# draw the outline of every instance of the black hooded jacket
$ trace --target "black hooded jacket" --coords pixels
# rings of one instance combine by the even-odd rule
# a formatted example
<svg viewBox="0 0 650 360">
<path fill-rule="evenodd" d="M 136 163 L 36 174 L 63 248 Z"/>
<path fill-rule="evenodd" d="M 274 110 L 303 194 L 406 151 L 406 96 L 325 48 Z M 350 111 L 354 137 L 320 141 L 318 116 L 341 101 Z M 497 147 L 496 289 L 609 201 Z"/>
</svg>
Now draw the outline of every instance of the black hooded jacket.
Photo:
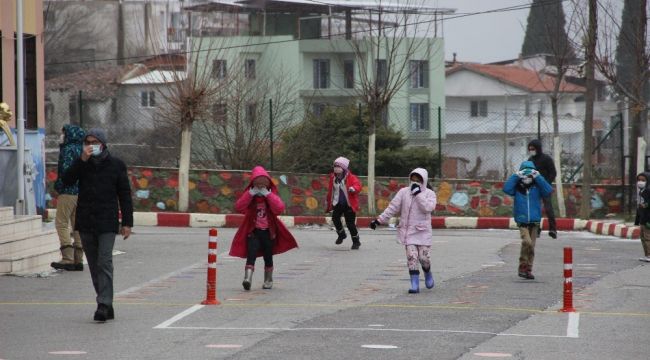
<svg viewBox="0 0 650 360">
<path fill-rule="evenodd" d="M 552 157 L 542 151 L 542 144 L 540 140 L 535 139 L 531 141 L 528 145 L 529 148 L 533 146 L 536 150 L 536 156 L 531 156 L 528 160 L 533 162 L 536 168 L 545 179 L 550 183 L 554 182 L 556 177 L 557 173 L 554 162 Z"/>
<path fill-rule="evenodd" d="M 645 188 L 641 190 L 637 188 L 636 190 L 640 198 L 636 201 L 640 203 L 638 203 L 636 212 L 635 225 L 643 225 L 647 227 L 645 228 L 650 228 L 648 225 L 650 222 L 650 173 L 646 172 L 643 172 L 637 175 L 637 180 L 642 174 L 646 179 L 646 184 Z"/>
</svg>

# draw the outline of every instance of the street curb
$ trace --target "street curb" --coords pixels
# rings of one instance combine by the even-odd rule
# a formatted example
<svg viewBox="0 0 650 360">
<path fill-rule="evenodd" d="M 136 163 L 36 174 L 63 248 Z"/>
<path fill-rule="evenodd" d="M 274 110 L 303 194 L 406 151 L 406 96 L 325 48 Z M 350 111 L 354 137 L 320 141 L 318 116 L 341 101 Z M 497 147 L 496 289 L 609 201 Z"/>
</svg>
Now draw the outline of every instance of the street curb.
<svg viewBox="0 0 650 360">
<path fill-rule="evenodd" d="M 211 227 L 234 228 L 239 227 L 243 220 L 244 216 L 240 214 L 176 213 L 172 212 L 134 212 L 134 226 L 189 227 Z M 639 239 L 641 230 L 636 226 L 628 226 L 624 224 L 593 220 L 587 220 L 564 218 L 556 218 L 557 230 L 564 231 L 577 231 L 586 230 L 596 234 L 607 235 L 630 239 Z M 516 223 L 509 217 L 445 217 L 433 216 L 431 223 L 433 229 L 517 229 Z M 304 225 L 332 225 L 330 216 L 279 216 L 280 220 L 288 227 L 292 227 Z M 357 217 L 357 227 L 368 227 L 373 217 Z M 46 209 L 46 219 L 54 220 L 56 214 L 56 209 Z M 542 225 L 543 229 L 548 230 L 548 219 L 543 219 Z M 395 223 L 397 219 L 391 219 L 391 223 Z"/>
</svg>

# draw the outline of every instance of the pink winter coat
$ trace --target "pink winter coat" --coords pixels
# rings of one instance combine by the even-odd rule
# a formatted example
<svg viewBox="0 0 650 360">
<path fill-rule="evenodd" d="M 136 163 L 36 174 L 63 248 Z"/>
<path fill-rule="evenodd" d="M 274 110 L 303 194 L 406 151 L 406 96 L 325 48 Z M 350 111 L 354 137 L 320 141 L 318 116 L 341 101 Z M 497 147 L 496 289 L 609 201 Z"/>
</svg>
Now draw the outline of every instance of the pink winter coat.
<svg viewBox="0 0 650 360">
<path fill-rule="evenodd" d="M 399 190 L 388 206 L 378 218 L 378 221 L 383 224 L 387 224 L 392 216 L 399 216 L 400 220 L 397 229 L 398 242 L 405 245 L 423 245 L 432 246 L 431 213 L 435 210 L 436 204 L 436 195 L 434 191 L 426 187 L 428 176 L 427 170 L 422 168 L 415 168 L 408 177 L 415 173 L 419 174 L 424 180 L 424 184 L 421 184 L 421 193 L 415 196 L 411 194 L 410 187 L 405 187 Z"/>
</svg>

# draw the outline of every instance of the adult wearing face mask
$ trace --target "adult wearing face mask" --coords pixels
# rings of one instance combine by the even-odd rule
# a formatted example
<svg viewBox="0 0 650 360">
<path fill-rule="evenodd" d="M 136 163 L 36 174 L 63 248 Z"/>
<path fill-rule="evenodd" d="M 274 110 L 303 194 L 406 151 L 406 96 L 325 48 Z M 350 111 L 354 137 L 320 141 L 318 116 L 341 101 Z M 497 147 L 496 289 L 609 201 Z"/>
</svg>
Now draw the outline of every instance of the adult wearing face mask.
<svg viewBox="0 0 650 360">
<path fill-rule="evenodd" d="M 532 161 L 524 161 L 520 166 L 519 171 L 509 177 L 503 187 L 503 191 L 507 194 L 514 197 L 513 208 L 513 217 L 520 231 L 520 236 L 522 241 L 519 261 L 518 276 L 527 279 L 534 279 L 532 272 L 535 245 L 539 227 L 541 222 L 541 202 L 543 198 L 549 197 L 553 190 L 551 186 L 536 168 Z"/>
<path fill-rule="evenodd" d="M 75 224 L 75 213 L 77 205 L 78 189 L 78 183 L 67 186 L 63 182 L 63 177 L 65 172 L 81 154 L 83 145 L 82 144 L 85 135 L 85 131 L 77 125 L 67 124 L 63 126 L 59 142 L 58 175 L 54 187 L 58 194 L 57 199 L 55 225 L 59 239 L 62 258 L 60 261 L 51 263 L 51 267 L 58 270 L 77 271 L 83 271 L 83 250 L 81 240 L 78 232 L 74 230 Z"/>
<path fill-rule="evenodd" d="M 639 258 L 640 261 L 650 262 L 650 189 L 648 186 L 648 179 L 650 179 L 650 173 L 643 172 L 637 175 L 637 206 L 635 222 L 640 228 L 640 238 L 644 253 L 644 257 Z"/>
<path fill-rule="evenodd" d="M 99 322 L 114 319 L 115 315 L 113 307 L 113 272 L 112 253 L 116 235 L 120 233 L 125 240 L 130 236 L 133 223 L 133 210 L 130 184 L 125 163 L 110 154 L 107 148 L 107 141 L 105 133 L 101 128 L 88 131 L 84 139 L 84 147 L 80 156 L 65 173 L 63 181 L 67 186 L 79 182 L 79 193 L 77 207 L 75 229 L 79 232 L 90 271 L 93 285 L 97 295 L 96 300 L 98 305 L 94 315 L 94 320 Z M 122 220 L 120 225 L 119 211 L 121 211 Z"/>
<path fill-rule="evenodd" d="M 356 214 L 359 210 L 359 194 L 362 190 L 362 186 L 359 180 L 349 169 L 349 160 L 344 157 L 338 157 L 334 162 L 328 185 L 327 204 L 326 212 L 332 212 L 332 221 L 334 225 L 338 236 L 335 242 L 339 246 L 347 236 L 341 221 L 342 216 L 345 218 L 346 224 L 352 238 L 352 250 L 358 250 L 361 244 L 358 230 L 355 223 L 356 219 Z"/>
<path fill-rule="evenodd" d="M 542 144 L 540 140 L 534 139 L 528 145 L 528 153 L 529 157 L 528 160 L 533 162 L 536 168 L 549 184 L 554 183 L 557 173 L 553 158 L 542 151 Z M 544 208 L 549 224 L 549 236 L 556 240 L 557 236 L 556 220 L 552 203 L 552 197 L 542 198 Z M 537 236 L 541 233 L 541 226 L 538 230 Z"/>
</svg>

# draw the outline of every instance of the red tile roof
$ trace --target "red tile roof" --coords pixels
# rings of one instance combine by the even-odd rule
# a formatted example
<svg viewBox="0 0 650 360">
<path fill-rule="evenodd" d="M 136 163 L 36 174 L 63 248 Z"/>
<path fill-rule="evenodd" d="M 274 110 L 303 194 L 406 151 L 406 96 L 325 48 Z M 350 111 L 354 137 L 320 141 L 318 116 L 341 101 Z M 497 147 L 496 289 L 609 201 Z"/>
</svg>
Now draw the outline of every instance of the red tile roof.
<svg viewBox="0 0 650 360">
<path fill-rule="evenodd" d="M 489 77 L 513 86 L 518 87 L 530 92 L 538 93 L 553 92 L 555 81 L 554 77 L 544 74 L 540 74 L 532 70 L 516 66 L 492 65 L 469 63 L 465 63 L 451 67 L 446 72 L 447 76 L 457 72 L 465 70 Z M 569 93 L 583 93 L 587 90 L 583 87 L 562 81 L 560 85 L 560 92 Z"/>
</svg>

